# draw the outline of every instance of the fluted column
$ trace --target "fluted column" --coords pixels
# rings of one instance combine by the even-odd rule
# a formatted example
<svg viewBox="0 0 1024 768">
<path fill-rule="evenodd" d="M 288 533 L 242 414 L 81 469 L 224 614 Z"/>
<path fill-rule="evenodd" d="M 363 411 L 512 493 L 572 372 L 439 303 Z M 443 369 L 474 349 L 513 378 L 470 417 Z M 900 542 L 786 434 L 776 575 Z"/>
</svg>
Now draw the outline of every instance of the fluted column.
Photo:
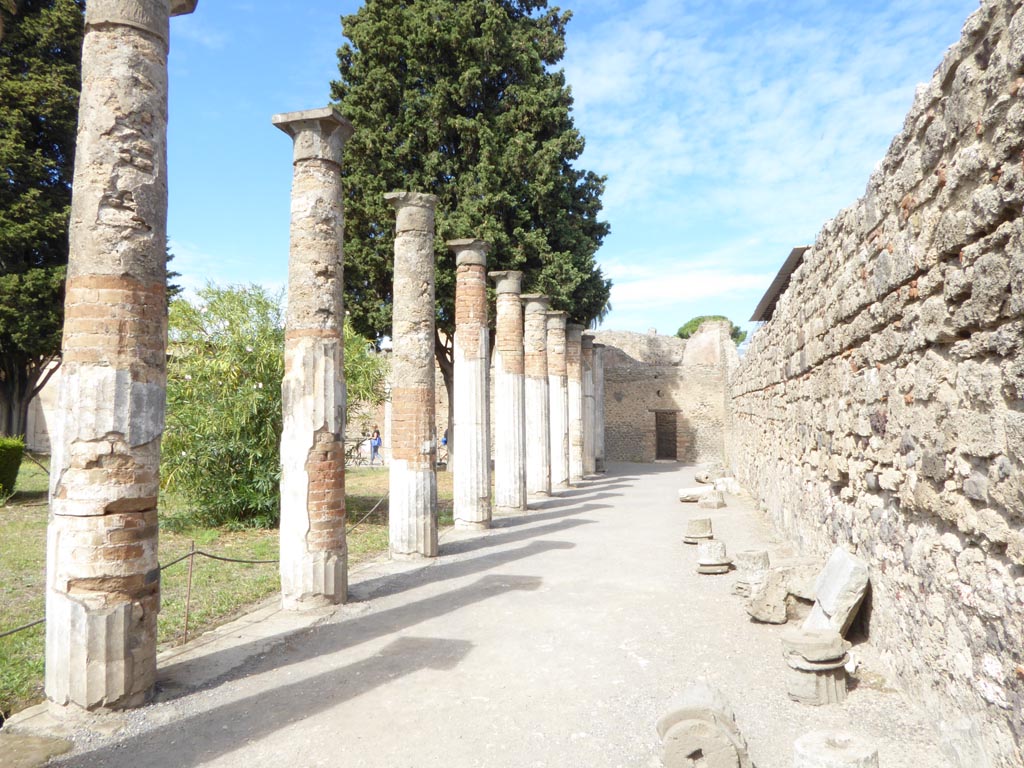
<svg viewBox="0 0 1024 768">
<path fill-rule="evenodd" d="M 526 457 L 526 481 L 528 494 L 551 495 L 551 435 L 547 342 L 547 314 L 549 307 L 549 297 L 535 294 L 521 296 L 524 307 L 524 355 L 525 389 Z"/>
<path fill-rule="evenodd" d="M 489 273 L 489 277 L 494 281 L 496 293 L 496 329 L 494 371 L 494 400 L 495 422 L 494 434 L 495 500 L 498 511 L 508 514 L 527 510 L 526 481 L 526 444 L 524 353 L 524 321 L 521 294 L 522 271 L 499 271 Z"/>
<path fill-rule="evenodd" d="M 576 324 L 568 324 L 566 328 L 566 360 L 569 446 L 569 483 L 574 484 L 582 480 L 584 472 L 583 467 L 583 420 L 581 342 L 584 326 Z"/>
<path fill-rule="evenodd" d="M 161 436 L 163 431 L 166 391 L 167 60 L 169 44 L 169 16 L 191 13 L 195 0 L 90 0 L 86 14 L 81 71 L 82 79 L 70 225 L 70 243 L 62 351 L 60 423 L 53 442 L 47 557 L 45 691 L 52 703 L 89 709 L 138 707 L 149 697 L 156 679 L 156 632 L 160 598 L 157 509 Z"/>
<path fill-rule="evenodd" d="M 346 601 L 347 569 L 344 451 L 345 387 L 343 361 L 343 219 L 341 178 L 343 145 L 352 132 L 352 125 L 331 107 L 275 115 L 271 122 L 293 139 L 293 160 L 288 295 L 282 392 L 280 566 L 283 606 L 287 609 L 311 608 Z"/>
<path fill-rule="evenodd" d="M 601 473 L 605 471 L 605 417 L 604 413 L 605 401 L 604 378 L 604 368 L 605 346 L 594 342 L 593 347 L 593 376 L 594 398 L 594 437 L 595 471 Z"/>
<path fill-rule="evenodd" d="M 489 429 L 489 339 L 486 284 L 486 256 L 490 247 L 486 242 L 474 239 L 448 241 L 447 245 L 456 257 L 455 325 L 453 359 L 454 400 L 453 411 L 455 452 L 453 457 L 454 509 L 455 526 L 462 528 L 486 528 L 490 526 L 491 512 Z"/>
<path fill-rule="evenodd" d="M 429 194 L 398 191 L 385 194 L 385 198 L 396 210 L 392 343 L 392 457 L 389 475 L 389 522 L 390 548 L 393 558 L 435 557 L 437 553 L 437 512 L 434 347 L 435 311 L 434 211 L 438 198 Z"/>
<path fill-rule="evenodd" d="M 595 412 L 593 366 L 594 357 L 593 340 L 592 336 L 585 334 L 581 337 L 582 401 L 582 470 L 583 476 L 589 476 L 595 474 Z"/>
<path fill-rule="evenodd" d="M 567 312 L 554 311 L 547 314 L 547 341 L 550 418 L 551 488 L 565 488 L 569 486 L 569 413 L 566 371 L 566 332 Z"/>
</svg>

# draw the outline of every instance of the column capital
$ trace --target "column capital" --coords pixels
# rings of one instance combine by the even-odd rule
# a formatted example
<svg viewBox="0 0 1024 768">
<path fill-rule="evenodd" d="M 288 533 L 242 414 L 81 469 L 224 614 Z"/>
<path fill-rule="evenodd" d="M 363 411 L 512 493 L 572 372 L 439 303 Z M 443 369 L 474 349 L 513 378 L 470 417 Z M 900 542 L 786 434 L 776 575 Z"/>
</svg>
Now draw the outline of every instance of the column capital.
<svg viewBox="0 0 1024 768">
<path fill-rule="evenodd" d="M 314 109 L 276 114 L 271 117 L 271 123 L 293 138 L 294 148 L 293 162 L 312 159 L 326 160 L 341 167 L 344 142 L 353 134 L 353 126 L 332 106 Z"/>
<path fill-rule="evenodd" d="M 490 243 L 480 239 L 471 238 L 467 239 L 456 239 L 447 241 L 446 245 L 456 258 L 456 266 L 469 265 L 486 266 L 487 255 L 491 248 Z"/>
<path fill-rule="evenodd" d="M 523 272 L 514 270 L 507 270 L 503 271 L 493 271 L 488 273 L 488 277 L 495 283 L 495 289 L 498 294 L 512 294 L 519 295 L 521 291 Z"/>
<path fill-rule="evenodd" d="M 385 201 L 396 210 L 396 232 L 418 231 L 424 233 L 429 233 L 432 238 L 434 231 L 434 212 L 439 200 L 434 194 L 397 190 L 383 194 Z"/>
<path fill-rule="evenodd" d="M 552 328 L 565 330 L 569 313 L 562 311 L 550 311 L 546 313 L 547 317 L 547 324 L 548 328 Z"/>
<path fill-rule="evenodd" d="M 594 348 L 594 336 L 584 333 L 581 337 L 581 347 L 585 350 Z"/>
<path fill-rule="evenodd" d="M 527 313 L 542 313 L 546 314 L 549 310 L 550 306 L 550 297 L 540 294 L 524 294 L 520 297 Z"/>
<path fill-rule="evenodd" d="M 169 17 L 191 14 L 195 9 L 199 0 L 170 0 L 169 4 L 164 0 L 91 0 L 87 7 L 85 22 L 88 27 L 104 24 L 132 27 L 145 31 L 158 37 L 166 43 L 169 37 Z"/>
<path fill-rule="evenodd" d="M 567 338 L 576 343 L 580 343 L 582 335 L 585 329 L 585 326 L 573 323 L 566 323 L 566 330 Z"/>
</svg>

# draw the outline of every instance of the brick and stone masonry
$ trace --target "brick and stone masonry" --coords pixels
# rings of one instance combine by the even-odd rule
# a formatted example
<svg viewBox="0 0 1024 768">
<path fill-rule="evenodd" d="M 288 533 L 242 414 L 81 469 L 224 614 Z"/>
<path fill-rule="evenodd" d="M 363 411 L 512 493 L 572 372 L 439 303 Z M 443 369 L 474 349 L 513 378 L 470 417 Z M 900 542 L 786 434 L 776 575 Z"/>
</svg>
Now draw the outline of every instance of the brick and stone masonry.
<svg viewBox="0 0 1024 768">
<path fill-rule="evenodd" d="M 912 696 L 931 712 L 951 766 L 1024 766 L 1024 464 L 1024 21 L 1020 0 L 986 0 L 966 22 L 961 40 L 949 49 L 930 83 L 919 87 L 913 106 L 861 198 L 823 227 L 776 305 L 771 320 L 758 331 L 732 380 L 737 478 L 762 502 L 781 534 L 810 553 L 830 552 L 838 542 L 869 563 L 871 587 L 869 629 L 872 643 Z"/>
<path fill-rule="evenodd" d="M 489 340 L 486 274 L 486 256 L 490 247 L 486 242 L 474 238 L 447 242 L 456 259 L 455 326 L 453 358 L 454 412 L 454 453 L 452 458 L 454 493 L 453 511 L 456 528 L 486 528 L 490 526 L 491 514 L 489 399 Z"/>
<path fill-rule="evenodd" d="M 494 460 L 495 474 L 494 491 L 497 510 L 506 514 L 522 512 L 527 509 L 526 476 L 526 431 L 524 353 L 524 312 L 521 300 L 522 271 L 496 271 L 488 274 L 496 286 L 496 332 L 494 360 Z"/>
<path fill-rule="evenodd" d="M 594 357 L 593 336 L 584 334 L 581 341 L 582 393 L 582 403 L 583 417 L 582 421 L 583 441 L 583 475 L 587 476 L 595 474 L 596 470 L 595 447 L 595 419 L 594 374 Z"/>
<path fill-rule="evenodd" d="M 395 190 L 384 197 L 396 210 L 396 227 L 393 301 L 392 402 L 392 455 L 389 485 L 389 519 L 390 549 L 393 557 L 435 557 L 437 553 L 437 507 L 434 355 L 435 311 L 434 211 L 438 198 L 429 194 Z"/>
<path fill-rule="evenodd" d="M 193 12 L 196 2 L 93 0 L 88 5 L 82 54 L 82 81 L 72 203 L 60 402 L 62 423 L 53 442 L 47 558 L 45 691 L 52 704 L 90 709 L 140 706 L 151 695 L 156 675 L 156 629 L 160 600 L 157 511 L 160 447 L 166 399 L 166 366 L 167 66 L 170 16 Z"/>
<path fill-rule="evenodd" d="M 583 378 L 581 354 L 583 326 L 576 324 L 568 324 L 566 328 L 566 340 L 565 349 L 567 386 L 569 453 L 569 484 L 575 484 L 584 478 L 583 454 L 584 450 L 583 423 Z"/>
<path fill-rule="evenodd" d="M 604 361 L 605 348 L 603 344 L 593 343 L 593 368 L 594 418 L 594 454 L 595 472 L 605 472 L 605 414 Z"/>
<path fill-rule="evenodd" d="M 528 494 L 551 495 L 551 433 L 547 341 L 547 315 L 549 308 L 549 298 L 535 293 L 521 296 L 524 308 L 525 423 L 526 427 L 526 481 Z"/>
<path fill-rule="evenodd" d="M 567 488 L 569 484 L 569 438 L 568 427 L 569 415 L 566 370 L 566 329 L 567 313 L 559 311 L 547 312 L 547 352 L 550 414 L 551 488 Z"/>
<path fill-rule="evenodd" d="M 285 369 L 282 387 L 280 566 L 283 606 L 289 610 L 345 602 L 347 589 L 346 519 L 344 481 L 345 382 L 343 364 L 343 220 L 341 178 L 342 149 L 353 128 L 331 107 L 275 115 L 271 122 L 293 139 L 293 183 L 292 187 L 288 294 L 285 343 Z"/>
</svg>

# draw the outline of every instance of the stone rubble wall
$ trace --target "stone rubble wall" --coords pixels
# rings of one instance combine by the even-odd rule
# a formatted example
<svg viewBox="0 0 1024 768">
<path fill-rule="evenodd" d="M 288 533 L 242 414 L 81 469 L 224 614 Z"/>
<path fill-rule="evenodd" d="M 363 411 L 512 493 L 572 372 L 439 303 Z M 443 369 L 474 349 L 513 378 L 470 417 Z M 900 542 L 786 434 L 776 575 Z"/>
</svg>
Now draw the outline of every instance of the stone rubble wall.
<svg viewBox="0 0 1024 768">
<path fill-rule="evenodd" d="M 823 554 L 837 544 L 848 545 L 870 564 L 872 595 L 868 626 L 870 636 L 907 689 L 933 712 L 951 762 L 960 766 L 1020 766 L 1024 722 L 1024 316 L 1024 12 L 1019 1 L 984 1 L 927 86 L 921 86 L 906 121 L 861 199 L 824 226 L 779 301 L 772 319 L 757 332 L 733 379 L 734 468 L 741 482 L 763 503 L 775 525 L 808 552 Z"/>
<path fill-rule="evenodd" d="M 728 323 L 708 322 L 690 340 L 618 331 L 593 331 L 595 342 L 605 345 L 605 452 L 607 461 L 653 462 L 656 455 L 655 411 L 677 411 L 677 459 L 687 463 L 722 462 L 726 456 L 729 419 L 726 394 L 729 369 L 735 365 L 736 355 L 735 346 L 728 335 Z"/>
</svg>

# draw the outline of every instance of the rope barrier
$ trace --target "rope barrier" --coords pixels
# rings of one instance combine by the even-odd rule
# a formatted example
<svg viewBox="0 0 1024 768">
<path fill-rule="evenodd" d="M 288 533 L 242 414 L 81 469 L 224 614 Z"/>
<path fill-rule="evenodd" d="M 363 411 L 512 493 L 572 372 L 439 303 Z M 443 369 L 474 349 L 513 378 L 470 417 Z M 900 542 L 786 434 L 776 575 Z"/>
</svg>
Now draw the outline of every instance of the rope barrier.
<svg viewBox="0 0 1024 768">
<path fill-rule="evenodd" d="M 45 618 L 42 618 L 17 628 L 0 633 L 0 639 L 17 633 L 34 627 L 45 622 Z"/>
<path fill-rule="evenodd" d="M 159 570 L 162 571 L 172 566 L 189 559 L 193 559 L 197 556 L 202 556 L 207 558 L 224 562 L 244 564 L 279 564 L 279 559 L 260 559 L 262 560 L 233 558 L 217 555 L 200 550 L 193 550 L 169 562 L 159 566 Z M 387 492 L 362 518 L 346 530 L 346 535 L 350 534 L 374 513 L 388 497 Z M 28 624 L 0 633 L 0 639 L 4 638 L 29 629 L 44 623 L 46 618 L 42 618 Z"/>
</svg>

